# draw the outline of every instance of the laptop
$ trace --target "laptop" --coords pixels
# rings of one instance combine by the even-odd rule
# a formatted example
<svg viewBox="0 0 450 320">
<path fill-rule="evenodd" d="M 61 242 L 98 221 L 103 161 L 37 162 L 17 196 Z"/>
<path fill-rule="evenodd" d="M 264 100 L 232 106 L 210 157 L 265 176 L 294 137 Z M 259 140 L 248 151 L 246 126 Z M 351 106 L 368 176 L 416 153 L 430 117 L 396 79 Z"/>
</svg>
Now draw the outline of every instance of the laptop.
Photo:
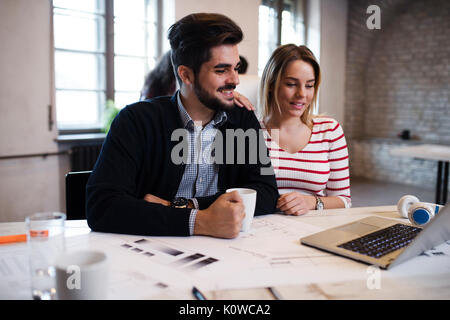
<svg viewBox="0 0 450 320">
<path fill-rule="evenodd" d="M 446 205 L 423 229 L 395 220 L 373 216 L 362 219 L 317 233 L 311 235 L 300 239 L 301 244 L 309 246 L 369 264 L 378 266 L 385 270 L 393 267 L 421 254 L 425 251 L 430 249 L 446 241 L 450 240 L 450 205 Z"/>
</svg>

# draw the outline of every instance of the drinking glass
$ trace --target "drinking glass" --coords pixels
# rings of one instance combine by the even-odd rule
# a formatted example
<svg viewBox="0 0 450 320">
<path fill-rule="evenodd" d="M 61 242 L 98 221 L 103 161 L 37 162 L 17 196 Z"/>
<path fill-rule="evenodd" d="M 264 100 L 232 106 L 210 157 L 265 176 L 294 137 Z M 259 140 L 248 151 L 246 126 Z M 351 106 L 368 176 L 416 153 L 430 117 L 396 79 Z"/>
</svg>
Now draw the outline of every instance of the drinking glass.
<svg viewBox="0 0 450 320">
<path fill-rule="evenodd" d="M 27 229 L 27 240 L 28 244 L 31 279 L 31 291 L 33 299 L 38 300 L 49 300 L 56 299 L 55 258 L 65 250 L 64 229 L 64 224 L 67 216 L 63 213 L 55 212 L 45 212 L 41 213 L 36 213 L 25 218 Z"/>
</svg>

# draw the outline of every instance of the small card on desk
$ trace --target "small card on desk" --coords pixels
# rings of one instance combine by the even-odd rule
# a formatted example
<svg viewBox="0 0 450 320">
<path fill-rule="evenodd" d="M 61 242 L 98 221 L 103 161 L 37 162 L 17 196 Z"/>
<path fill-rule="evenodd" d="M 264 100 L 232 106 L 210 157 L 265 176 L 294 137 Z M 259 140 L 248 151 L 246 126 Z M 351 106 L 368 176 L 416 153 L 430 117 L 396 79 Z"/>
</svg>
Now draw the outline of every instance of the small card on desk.
<svg viewBox="0 0 450 320">
<path fill-rule="evenodd" d="M 255 288 L 237 289 L 233 289 L 217 290 L 206 292 L 206 298 L 213 300 L 276 300 L 274 294 L 266 286 L 262 288 Z"/>
</svg>

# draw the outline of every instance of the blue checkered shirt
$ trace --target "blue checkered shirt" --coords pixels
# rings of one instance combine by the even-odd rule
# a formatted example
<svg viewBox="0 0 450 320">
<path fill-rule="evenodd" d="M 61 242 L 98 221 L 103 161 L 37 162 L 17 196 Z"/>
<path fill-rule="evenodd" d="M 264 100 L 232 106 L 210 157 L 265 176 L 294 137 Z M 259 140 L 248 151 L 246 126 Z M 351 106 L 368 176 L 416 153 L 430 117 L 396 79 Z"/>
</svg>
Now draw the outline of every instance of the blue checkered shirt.
<svg viewBox="0 0 450 320">
<path fill-rule="evenodd" d="M 210 157 L 214 139 L 218 131 L 218 127 L 225 123 L 227 116 L 224 111 L 217 112 L 213 120 L 209 122 L 206 126 L 196 125 L 185 109 L 181 101 L 180 94 L 178 91 L 177 96 L 178 108 L 182 120 L 183 126 L 187 131 L 187 136 L 189 144 L 189 152 L 184 173 L 175 197 L 184 197 L 192 200 L 195 208 L 191 212 L 189 222 L 189 226 L 190 234 L 193 235 L 196 216 L 198 209 L 198 203 L 195 197 L 203 197 L 213 195 L 218 192 L 218 165 L 212 162 Z"/>
</svg>

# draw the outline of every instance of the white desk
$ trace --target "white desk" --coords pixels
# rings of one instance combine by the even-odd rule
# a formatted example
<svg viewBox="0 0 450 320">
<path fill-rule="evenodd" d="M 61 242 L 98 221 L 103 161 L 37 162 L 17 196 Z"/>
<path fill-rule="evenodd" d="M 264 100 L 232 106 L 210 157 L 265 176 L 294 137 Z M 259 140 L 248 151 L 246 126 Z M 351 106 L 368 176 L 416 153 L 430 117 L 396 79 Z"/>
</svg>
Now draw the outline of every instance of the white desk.
<svg viewBox="0 0 450 320">
<path fill-rule="evenodd" d="M 285 299 L 450 299 L 450 240 L 426 253 L 387 271 L 377 269 L 361 263 L 301 245 L 298 239 L 312 233 L 371 215 L 400 219 L 395 206 L 359 208 L 327 210 L 323 212 L 312 211 L 305 216 L 295 217 L 276 214 L 255 218 L 250 233 L 246 234 L 241 233 L 238 238 L 230 240 L 196 236 L 192 237 L 147 237 L 91 232 L 84 220 L 66 222 L 66 249 L 70 251 L 89 248 L 106 252 L 111 262 L 108 299 L 193 299 L 190 290 L 194 284 L 211 299 L 274 299 L 265 287 L 274 285 Z M 27 252 L 26 243 L 0 245 L 0 299 L 30 299 Z M 0 231 L 7 229 L 24 230 L 24 223 L 0 223 Z M 199 259 L 190 261 L 195 254 Z"/>
<path fill-rule="evenodd" d="M 421 145 L 409 146 L 401 147 L 391 150 L 392 155 L 404 156 L 422 159 L 438 161 L 438 165 L 436 185 L 435 203 L 445 205 L 447 201 L 448 185 L 450 154 L 450 146 L 427 144 L 423 144 Z"/>
</svg>

